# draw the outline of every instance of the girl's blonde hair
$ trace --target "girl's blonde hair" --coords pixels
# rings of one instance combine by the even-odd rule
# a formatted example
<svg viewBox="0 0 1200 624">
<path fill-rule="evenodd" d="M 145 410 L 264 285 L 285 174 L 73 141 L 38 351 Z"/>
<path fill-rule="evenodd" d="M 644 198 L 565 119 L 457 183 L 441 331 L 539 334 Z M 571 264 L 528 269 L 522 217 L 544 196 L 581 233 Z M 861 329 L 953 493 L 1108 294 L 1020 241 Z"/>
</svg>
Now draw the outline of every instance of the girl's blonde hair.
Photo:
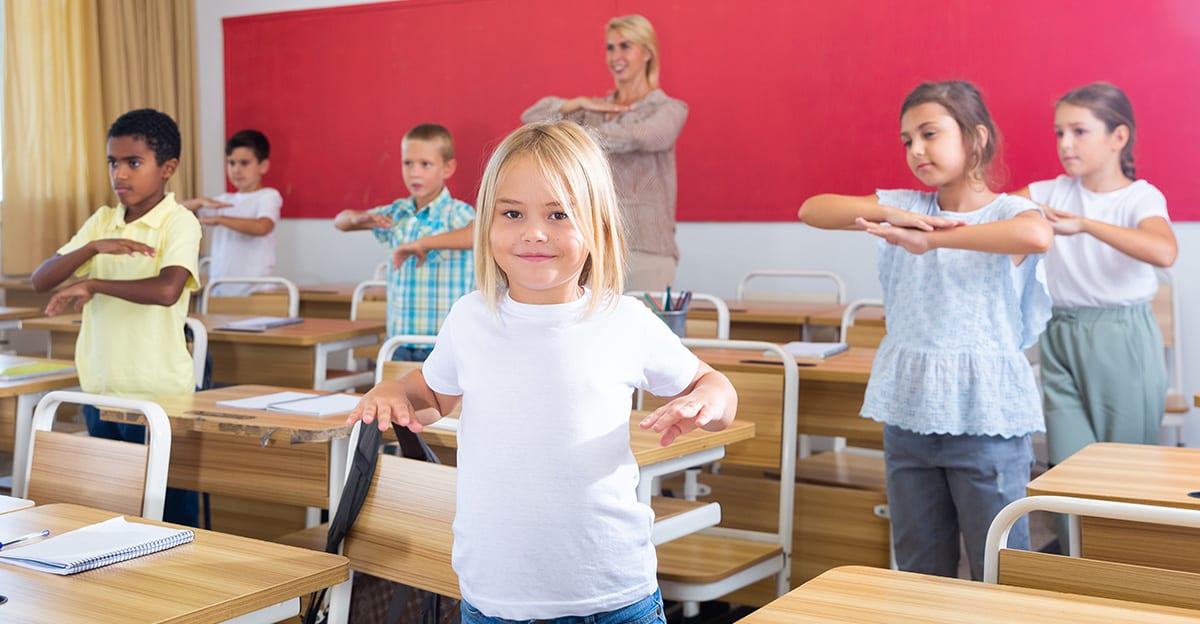
<svg viewBox="0 0 1200 624">
<path fill-rule="evenodd" d="M 646 76 L 649 84 L 652 89 L 658 88 L 661 62 L 656 32 L 650 21 L 641 15 L 633 14 L 612 18 L 608 23 L 606 31 L 617 30 L 633 42 L 641 45 L 649 51 L 651 56 L 646 66 Z"/>
<path fill-rule="evenodd" d="M 509 280 L 496 262 L 489 235 L 495 212 L 500 181 L 513 163 L 525 157 L 531 160 L 583 239 L 588 253 L 578 285 L 589 287 L 592 293 L 588 314 L 599 306 L 614 304 L 623 291 L 626 245 L 623 226 L 609 164 L 597 141 L 580 126 L 570 121 L 528 123 L 508 135 L 492 153 L 482 177 L 478 198 L 474 245 L 476 275 L 480 291 L 491 307 L 496 307 Z"/>
</svg>

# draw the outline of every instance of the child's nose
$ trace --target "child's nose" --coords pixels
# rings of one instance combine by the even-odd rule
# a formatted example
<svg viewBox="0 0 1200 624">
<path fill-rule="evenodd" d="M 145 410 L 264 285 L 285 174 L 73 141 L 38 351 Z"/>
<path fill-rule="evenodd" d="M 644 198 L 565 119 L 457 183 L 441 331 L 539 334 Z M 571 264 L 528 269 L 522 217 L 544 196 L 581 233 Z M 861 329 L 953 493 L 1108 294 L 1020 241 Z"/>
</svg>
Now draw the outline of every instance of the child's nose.
<svg viewBox="0 0 1200 624">
<path fill-rule="evenodd" d="M 527 224 L 523 231 L 523 239 L 527 241 L 536 241 L 545 240 L 547 237 L 544 229 L 541 224 L 531 220 Z"/>
</svg>

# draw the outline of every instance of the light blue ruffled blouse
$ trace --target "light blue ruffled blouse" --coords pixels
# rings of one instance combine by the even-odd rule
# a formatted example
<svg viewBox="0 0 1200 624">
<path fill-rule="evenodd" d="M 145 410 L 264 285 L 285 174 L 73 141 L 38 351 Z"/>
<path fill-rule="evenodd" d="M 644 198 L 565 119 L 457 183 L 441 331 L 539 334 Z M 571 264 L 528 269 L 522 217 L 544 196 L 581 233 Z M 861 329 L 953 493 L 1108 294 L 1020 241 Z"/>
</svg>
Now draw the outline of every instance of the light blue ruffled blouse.
<svg viewBox="0 0 1200 624">
<path fill-rule="evenodd" d="M 1023 350 L 1035 343 L 1051 314 L 1051 301 L 1048 294 L 1041 254 L 1027 256 L 1019 266 L 1014 266 L 1010 255 L 951 249 L 935 249 L 919 256 L 880 240 L 879 270 L 884 296 L 887 333 L 878 350 L 861 412 L 862 416 L 919 433 L 1015 436 L 1045 430 L 1041 402 L 1034 376 Z M 973 225 L 1003 220 L 1039 207 L 1025 198 L 1004 195 L 974 212 L 944 212 L 938 207 L 936 194 L 909 190 L 878 190 L 879 203 L 917 213 L 961 220 Z"/>
</svg>

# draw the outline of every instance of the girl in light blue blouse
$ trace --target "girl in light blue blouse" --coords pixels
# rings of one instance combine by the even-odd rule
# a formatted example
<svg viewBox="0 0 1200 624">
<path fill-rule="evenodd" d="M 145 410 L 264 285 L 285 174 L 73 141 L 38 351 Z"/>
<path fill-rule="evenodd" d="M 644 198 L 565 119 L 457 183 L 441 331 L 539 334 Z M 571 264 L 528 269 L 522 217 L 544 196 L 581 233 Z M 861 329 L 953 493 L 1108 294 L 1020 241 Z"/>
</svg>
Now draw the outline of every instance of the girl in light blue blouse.
<svg viewBox="0 0 1200 624">
<path fill-rule="evenodd" d="M 957 575 L 960 531 L 964 539 L 973 579 L 982 578 L 984 542 L 989 524 L 1001 507 L 1024 495 L 1033 458 L 1030 433 L 1045 430 L 1035 377 L 1022 351 L 1036 341 L 1051 312 L 1041 261 L 1053 238 L 1053 230 L 1036 205 L 1027 199 L 991 192 L 986 171 L 996 151 L 996 131 L 979 91 L 968 82 L 923 83 L 908 95 L 901 108 L 901 135 L 910 168 L 919 180 L 937 191 L 881 190 L 867 197 L 818 195 L 804 202 L 799 217 L 809 225 L 829 229 L 860 228 L 880 238 L 879 271 L 884 294 L 887 333 L 878 350 L 861 414 L 883 423 L 888 495 L 896 560 L 900 569 L 944 576 Z M 1011 547 L 1029 548 L 1028 528 L 1023 519 L 1010 535 Z"/>
</svg>

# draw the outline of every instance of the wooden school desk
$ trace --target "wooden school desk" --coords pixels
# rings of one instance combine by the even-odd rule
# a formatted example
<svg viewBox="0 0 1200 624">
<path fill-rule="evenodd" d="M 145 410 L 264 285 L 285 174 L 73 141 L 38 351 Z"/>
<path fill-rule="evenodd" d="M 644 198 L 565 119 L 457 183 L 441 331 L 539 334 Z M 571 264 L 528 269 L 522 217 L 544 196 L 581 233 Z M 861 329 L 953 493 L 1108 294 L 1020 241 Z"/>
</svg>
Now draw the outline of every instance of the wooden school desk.
<svg viewBox="0 0 1200 624">
<path fill-rule="evenodd" d="M 232 321 L 249 318 L 241 315 L 191 315 L 201 320 L 208 330 L 208 348 L 213 360 L 213 381 L 219 383 L 252 383 L 304 388 L 328 389 L 339 381 L 330 376 L 330 355 L 335 352 L 356 347 L 378 344 L 379 336 L 387 330 L 383 321 L 354 321 L 333 319 L 309 318 L 297 324 L 274 328 L 258 333 L 216 329 Z M 48 330 L 51 335 L 50 353 L 52 357 L 73 358 L 75 342 L 80 328 L 80 314 L 23 320 L 22 328 Z"/>
<path fill-rule="evenodd" d="M 757 340 L 781 343 L 803 340 L 805 327 L 821 327 L 840 328 L 842 314 L 847 306 L 840 304 L 804 302 L 760 301 L 734 301 L 727 302 L 730 310 L 730 338 L 737 340 Z M 704 303 L 697 301 L 689 308 L 688 317 L 696 320 L 716 321 L 716 310 Z M 860 312 L 856 318 L 856 324 L 882 327 L 884 323 L 882 310 L 868 309 Z"/>
<path fill-rule="evenodd" d="M 1031 481 L 1026 489 L 1029 495 L 1054 495 L 1107 500 L 1193 509 L 1200 508 L 1200 449 L 1131 444 L 1097 443 L 1086 447 Z M 1181 528 L 1084 517 L 1081 522 L 1082 554 L 1088 558 L 1195 572 L 1200 572 L 1200 536 L 1195 531 Z"/>
<path fill-rule="evenodd" d="M 52 293 L 35 293 L 29 276 L 21 277 L 8 277 L 0 278 L 0 290 L 3 290 L 4 296 L 3 302 L 5 306 L 30 307 L 38 309 L 44 309 L 50 298 Z"/>
<path fill-rule="evenodd" d="M 23 472 L 15 467 L 24 465 L 34 410 L 38 402 L 45 393 L 55 390 L 78 387 L 76 371 L 70 371 L 10 381 L 0 381 L 0 449 L 13 451 L 12 485 L 14 490 L 23 484 Z M 0 370 L 29 361 L 48 362 L 73 366 L 73 362 L 69 360 L 53 360 L 0 354 Z"/>
<path fill-rule="evenodd" d="M 34 503 L 32 500 L 14 497 L 6 495 L 0 495 L 0 514 L 10 513 L 33 507 Z"/>
<path fill-rule="evenodd" d="M 340 556 L 209 531 L 195 530 L 195 541 L 156 553 L 65 577 L 0 563 L 0 592 L 9 600 L 0 606 L 0 620 L 8 624 L 111 624 L 137 622 L 174 623 L 214 623 L 275 606 L 316 590 L 342 582 L 348 578 L 348 560 Z M 18 535 L 49 528 L 54 535 L 111 518 L 120 514 L 73 505 L 53 504 L 0 515 L 0 536 Z M 127 517 L 129 521 L 156 524 L 139 518 Z"/>
<path fill-rule="evenodd" d="M 29 307 L 16 307 L 0 306 L 0 330 L 15 329 L 19 328 L 20 320 L 39 317 L 43 316 L 43 308 Z"/>
<path fill-rule="evenodd" d="M 841 567 L 825 572 L 739 621 L 746 624 L 791 624 L 795 622 L 809 622 L 829 624 L 890 624 L 896 622 L 920 622 L 924 624 L 1011 624 L 1015 622 L 1053 622 L 1057 624 L 1195 624 L 1200 623 L 1200 611 L 977 582 L 865 567 Z"/>
<path fill-rule="evenodd" d="M 168 486 L 255 501 L 316 509 L 334 509 L 341 495 L 346 473 L 347 448 L 351 427 L 345 424 L 347 413 L 320 417 L 218 406 L 219 401 L 240 399 L 296 389 L 276 386 L 240 385 L 156 398 L 155 402 L 163 408 L 172 424 L 172 445 Z M 256 537 L 274 537 L 302 527 L 289 525 L 283 526 L 265 526 L 252 534 Z M 105 410 L 102 415 L 106 420 L 141 422 L 140 414 Z"/>
</svg>

